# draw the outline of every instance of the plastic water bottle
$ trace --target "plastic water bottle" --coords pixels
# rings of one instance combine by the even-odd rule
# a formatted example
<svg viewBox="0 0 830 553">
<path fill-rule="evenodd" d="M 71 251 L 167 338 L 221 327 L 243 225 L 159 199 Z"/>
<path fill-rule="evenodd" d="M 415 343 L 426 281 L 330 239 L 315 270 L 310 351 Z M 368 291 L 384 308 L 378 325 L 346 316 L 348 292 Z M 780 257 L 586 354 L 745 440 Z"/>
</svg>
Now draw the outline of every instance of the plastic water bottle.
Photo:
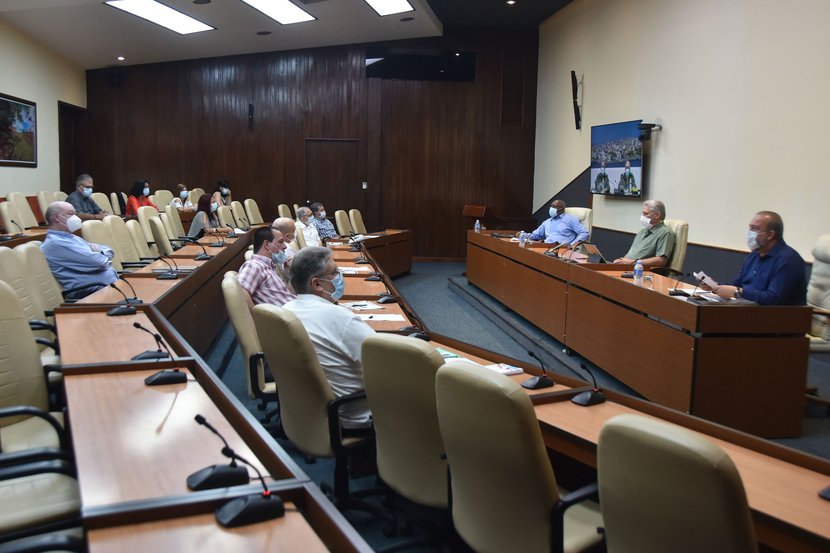
<svg viewBox="0 0 830 553">
<path fill-rule="evenodd" d="M 477 219 L 474 226 L 474 230 L 476 234 L 480 234 L 481 228 L 481 224 L 479 220 Z"/>
<path fill-rule="evenodd" d="M 643 285 L 643 276 L 644 268 L 641 260 L 637 260 L 634 267 L 633 274 L 633 284 L 638 287 Z"/>
<path fill-rule="evenodd" d="M 521 248 L 525 248 L 526 246 L 527 239 L 528 235 L 523 231 L 521 231 L 519 237 L 519 245 Z"/>
</svg>

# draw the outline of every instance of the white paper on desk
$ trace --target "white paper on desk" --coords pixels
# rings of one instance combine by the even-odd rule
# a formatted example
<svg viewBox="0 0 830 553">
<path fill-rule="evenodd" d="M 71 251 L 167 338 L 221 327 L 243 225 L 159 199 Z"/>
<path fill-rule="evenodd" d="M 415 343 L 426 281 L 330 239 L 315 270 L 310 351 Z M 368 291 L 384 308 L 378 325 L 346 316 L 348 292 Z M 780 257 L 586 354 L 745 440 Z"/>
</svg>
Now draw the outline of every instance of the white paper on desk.
<svg viewBox="0 0 830 553">
<path fill-rule="evenodd" d="M 406 320 L 403 315 L 399 314 L 359 314 L 360 318 L 364 321 L 368 322 L 377 321 L 397 321 L 402 322 Z"/>
<path fill-rule="evenodd" d="M 701 298 L 714 303 L 720 302 L 724 302 L 724 299 L 713 293 L 698 290 L 694 297 L 697 298 Z M 688 302 L 688 297 L 687 300 Z"/>
<path fill-rule="evenodd" d="M 386 308 L 381 305 L 374 302 L 368 301 L 354 301 L 352 302 L 346 302 L 338 304 L 349 308 L 354 311 L 377 310 L 382 310 Z"/>
<path fill-rule="evenodd" d="M 718 283 L 708 276 L 702 271 L 698 272 L 693 272 L 693 276 L 702 284 L 709 286 L 710 288 L 714 288 L 718 286 Z"/>
<path fill-rule="evenodd" d="M 355 275 L 359 273 L 365 272 L 369 272 L 373 271 L 373 268 L 366 266 L 368 267 L 354 267 L 342 268 L 338 270 L 345 275 Z"/>
<path fill-rule="evenodd" d="M 340 246 L 345 244 L 342 242 L 327 241 L 326 244 L 328 246 Z"/>
<path fill-rule="evenodd" d="M 508 364 L 502 363 L 496 363 L 498 364 L 486 365 L 482 365 L 483 367 L 500 373 L 506 375 L 512 375 L 521 374 L 525 371 L 519 367 L 516 367 Z"/>
</svg>

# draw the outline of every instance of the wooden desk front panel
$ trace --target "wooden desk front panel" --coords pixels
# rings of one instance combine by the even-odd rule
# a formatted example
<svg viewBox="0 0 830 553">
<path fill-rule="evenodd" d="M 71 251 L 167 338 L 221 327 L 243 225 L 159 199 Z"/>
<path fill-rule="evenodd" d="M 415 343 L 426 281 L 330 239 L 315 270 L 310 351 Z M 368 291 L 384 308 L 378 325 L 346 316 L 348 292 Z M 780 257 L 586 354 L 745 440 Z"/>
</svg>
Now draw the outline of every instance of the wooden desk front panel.
<svg viewBox="0 0 830 553">
<path fill-rule="evenodd" d="M 241 553 L 245 552 L 258 553 L 269 551 L 301 552 L 305 553 L 328 552 L 327 548 L 298 511 L 287 511 L 283 518 L 236 528 L 221 528 L 212 513 L 88 531 L 88 553 L 136 553 L 159 552 L 194 553 L 221 552 Z M 294 505 L 288 501 L 285 508 L 293 509 Z"/>
<path fill-rule="evenodd" d="M 366 239 L 362 243 L 367 252 L 388 277 L 394 277 L 411 271 L 413 253 L 412 232 L 403 230 L 389 230 L 377 238 Z"/>
<path fill-rule="evenodd" d="M 66 375 L 64 379 L 69 413 L 72 421 L 72 436 L 81 492 L 82 505 L 84 509 L 132 501 L 188 494 L 186 479 L 189 474 L 212 464 L 225 464 L 229 461 L 221 454 L 222 444 L 220 439 L 194 421 L 195 414 L 202 414 L 228 441 L 231 448 L 256 465 L 259 470 L 268 473 L 197 382 L 190 381 L 185 384 L 153 387 L 144 386 L 144 379 L 156 371 L 126 371 L 94 374 Z"/>
<path fill-rule="evenodd" d="M 808 357 L 809 341 L 804 335 L 797 337 L 735 337 L 725 338 L 705 337 L 698 340 L 692 414 L 747 432 L 768 437 L 795 437 L 801 435 Z"/>
<path fill-rule="evenodd" d="M 563 341 L 565 336 L 566 290 L 565 282 L 489 250 L 470 243 L 468 247 L 467 268 L 467 277 L 470 282 L 488 293 L 558 340 Z"/>
<path fill-rule="evenodd" d="M 690 336 L 653 320 L 641 314 L 572 286 L 568 290 L 568 304 L 565 342 L 567 346 L 595 363 L 606 371 L 649 399 L 672 408 L 687 411 L 691 408 L 694 359 L 694 339 Z"/>
</svg>

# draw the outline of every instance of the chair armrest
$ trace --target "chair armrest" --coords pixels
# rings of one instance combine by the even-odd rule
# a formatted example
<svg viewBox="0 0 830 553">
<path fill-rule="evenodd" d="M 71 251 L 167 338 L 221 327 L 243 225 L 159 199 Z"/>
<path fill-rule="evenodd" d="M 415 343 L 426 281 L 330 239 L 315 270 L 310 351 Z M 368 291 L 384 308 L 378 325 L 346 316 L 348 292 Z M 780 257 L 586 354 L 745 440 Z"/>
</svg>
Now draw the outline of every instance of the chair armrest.
<svg viewBox="0 0 830 553">
<path fill-rule="evenodd" d="M 59 459 L 71 461 L 72 457 L 69 452 L 59 449 L 43 447 L 11 452 L 0 453 L 0 467 L 14 465 L 26 464 L 41 461 Z"/>
<path fill-rule="evenodd" d="M 551 531 L 551 551 L 558 553 L 562 553 L 564 549 L 564 518 L 566 510 L 572 506 L 587 500 L 599 500 L 598 487 L 598 483 L 594 482 L 560 497 L 558 502 L 552 507 L 550 515 Z"/>
<path fill-rule="evenodd" d="M 62 295 L 65 301 L 67 295 L 75 292 L 94 287 L 106 287 L 108 284 L 101 282 L 94 282 L 96 283 L 91 283 L 81 286 L 73 288 L 67 289 L 62 290 Z"/>
<path fill-rule="evenodd" d="M 341 429 L 339 417 L 339 410 L 341 406 L 366 398 L 365 390 L 342 396 L 329 402 L 327 407 L 327 411 L 329 427 L 329 432 L 332 442 L 333 448 L 336 450 L 342 447 Z"/>
<path fill-rule="evenodd" d="M 47 322 L 43 320 L 30 320 L 28 322 L 31 330 L 48 330 L 54 334 L 58 333 L 57 332 L 56 326 Z"/>
<path fill-rule="evenodd" d="M 0 418 L 18 416 L 35 416 L 45 420 L 52 426 L 58 436 L 61 449 L 67 449 L 65 441 L 66 438 L 64 429 L 54 417 L 49 413 L 33 406 L 25 405 L 6 407 L 0 409 Z"/>
<path fill-rule="evenodd" d="M 812 309 L 814 315 L 825 316 L 830 316 L 830 309 L 828 309 L 816 306 L 810 306 Z"/>
<path fill-rule="evenodd" d="M 35 337 L 35 341 L 36 343 L 50 347 L 57 353 L 59 353 L 59 345 L 57 340 L 52 341 L 42 337 Z"/>
<path fill-rule="evenodd" d="M 65 534 L 49 534 L 45 535 L 34 536 L 8 543 L 0 544 L 0 553 L 41 553 L 53 551 L 69 551 L 77 553 L 85 553 L 87 550 L 83 539 L 78 537 Z"/>
<path fill-rule="evenodd" d="M 63 474 L 75 478 L 76 476 L 74 465 L 64 460 L 49 460 L 10 466 L 0 467 L 0 481 L 37 475 L 47 473 L 52 473 Z"/>
</svg>

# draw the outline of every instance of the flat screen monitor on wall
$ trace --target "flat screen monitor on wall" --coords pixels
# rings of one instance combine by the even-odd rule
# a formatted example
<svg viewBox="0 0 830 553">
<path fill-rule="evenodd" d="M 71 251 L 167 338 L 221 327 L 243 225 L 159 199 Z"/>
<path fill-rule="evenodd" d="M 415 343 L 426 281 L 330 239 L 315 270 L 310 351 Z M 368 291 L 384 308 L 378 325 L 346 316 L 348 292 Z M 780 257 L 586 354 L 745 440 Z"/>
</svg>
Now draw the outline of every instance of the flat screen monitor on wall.
<svg viewBox="0 0 830 553">
<path fill-rule="evenodd" d="M 638 127 L 643 120 L 625 122 L 595 126 L 591 126 L 591 150 L 590 191 L 594 194 L 614 196 L 643 197 L 643 143 L 640 139 L 641 131 Z"/>
</svg>

